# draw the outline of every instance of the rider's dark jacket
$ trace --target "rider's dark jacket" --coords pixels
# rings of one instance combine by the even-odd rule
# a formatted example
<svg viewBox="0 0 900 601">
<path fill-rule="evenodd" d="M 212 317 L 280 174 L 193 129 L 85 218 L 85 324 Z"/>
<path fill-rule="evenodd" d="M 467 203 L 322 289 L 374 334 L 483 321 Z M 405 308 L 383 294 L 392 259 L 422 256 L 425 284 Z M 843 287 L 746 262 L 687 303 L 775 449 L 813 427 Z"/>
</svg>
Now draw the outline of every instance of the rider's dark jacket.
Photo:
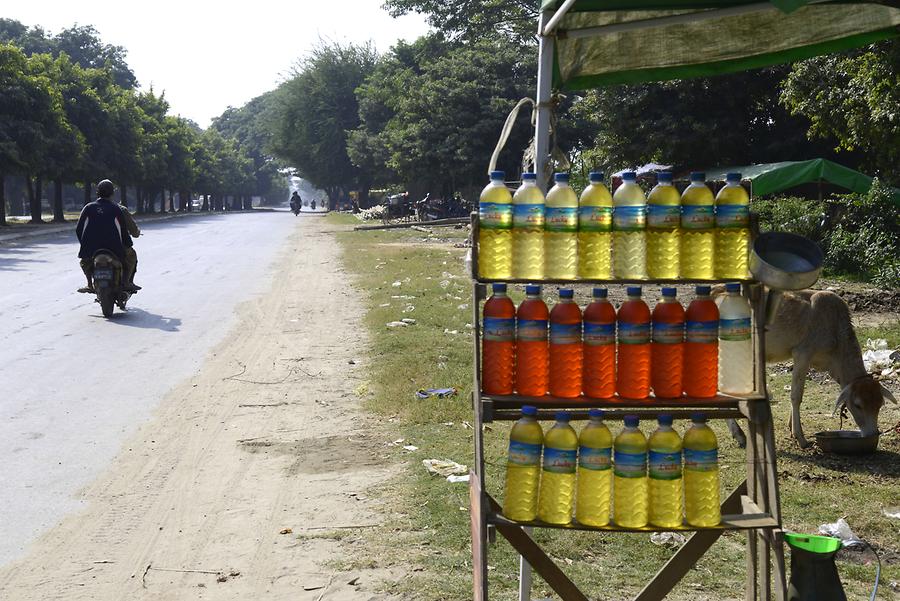
<svg viewBox="0 0 900 601">
<path fill-rule="evenodd" d="M 80 243 L 79 259 L 91 259 L 98 250 L 105 249 L 111 251 L 121 260 L 124 256 L 124 247 L 131 246 L 131 242 L 120 207 L 116 203 L 104 198 L 99 198 L 83 207 L 76 229 L 76 234 Z"/>
</svg>

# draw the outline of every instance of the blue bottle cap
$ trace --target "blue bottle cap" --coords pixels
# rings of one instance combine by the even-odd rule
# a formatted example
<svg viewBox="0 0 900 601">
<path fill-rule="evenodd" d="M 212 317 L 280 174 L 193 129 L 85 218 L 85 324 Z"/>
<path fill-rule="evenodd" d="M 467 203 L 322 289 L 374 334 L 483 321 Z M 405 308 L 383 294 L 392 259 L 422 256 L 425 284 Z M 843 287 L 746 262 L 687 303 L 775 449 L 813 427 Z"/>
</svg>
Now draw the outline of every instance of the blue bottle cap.
<svg viewBox="0 0 900 601">
<path fill-rule="evenodd" d="M 626 171 L 622 173 L 622 179 L 625 180 L 632 180 L 636 179 L 636 173 L 633 171 Z"/>
<path fill-rule="evenodd" d="M 595 171 L 589 172 L 589 181 L 593 183 L 598 183 L 603 181 L 604 177 L 603 172 Z"/>
<path fill-rule="evenodd" d="M 701 296 L 708 296 L 711 291 L 711 287 L 707 285 L 700 285 L 695 287 L 695 291 L 696 295 Z"/>
<path fill-rule="evenodd" d="M 499 179 L 501 180 L 505 178 L 505 172 L 503 171 L 498 170 L 494 171 L 490 171 L 490 179 L 493 180 Z"/>
<path fill-rule="evenodd" d="M 741 290 L 741 284 L 739 283 L 727 283 L 725 287 L 727 292 L 740 292 Z"/>
<path fill-rule="evenodd" d="M 523 405 L 521 408 L 521 413 L 525 416 L 537 416 L 537 407 L 528 405 Z"/>
<path fill-rule="evenodd" d="M 525 181 L 535 181 L 536 179 L 536 173 L 530 172 L 524 172 L 522 175 L 522 180 Z"/>
<path fill-rule="evenodd" d="M 541 285 L 526 285 L 526 295 L 541 295 Z"/>
<path fill-rule="evenodd" d="M 604 414 L 603 410 L 594 408 L 589 410 L 589 417 L 592 418 L 598 418 L 602 419 L 604 415 Z"/>
<path fill-rule="evenodd" d="M 691 182 L 705 182 L 706 176 L 705 172 L 691 172 L 690 176 Z"/>
<path fill-rule="evenodd" d="M 635 415 L 628 415 L 624 417 L 624 424 L 626 427 L 630 427 L 634 428 L 638 427 L 639 423 L 639 417 Z"/>
<path fill-rule="evenodd" d="M 640 297 L 642 294 L 642 288 L 639 286 L 629 286 L 626 291 L 628 296 L 636 296 Z"/>
<path fill-rule="evenodd" d="M 673 180 L 673 174 L 670 172 L 657 172 L 657 179 L 658 183 L 671 183 Z"/>
<path fill-rule="evenodd" d="M 658 424 L 661 426 L 671 426 L 673 423 L 673 416 L 670 414 L 660 414 L 658 417 Z"/>
<path fill-rule="evenodd" d="M 726 174 L 726 181 L 731 182 L 740 182 L 742 179 L 742 174 L 737 172 L 731 172 Z"/>
<path fill-rule="evenodd" d="M 559 295 L 560 299 L 573 299 L 574 297 L 574 293 L 573 289 L 560 289 L 559 291 Z"/>
<path fill-rule="evenodd" d="M 560 411 L 555 414 L 555 419 L 560 422 L 569 422 L 571 419 L 571 413 L 567 411 Z"/>
<path fill-rule="evenodd" d="M 596 287 L 592 291 L 593 297 L 599 299 L 604 299 L 608 297 L 608 291 L 606 288 Z"/>
<path fill-rule="evenodd" d="M 554 181 L 557 182 L 568 182 L 569 180 L 569 174 L 567 173 L 559 172 L 554 174 Z"/>
<path fill-rule="evenodd" d="M 676 288 L 672 287 L 664 287 L 661 289 L 661 293 L 663 297 L 674 297 L 678 294 Z"/>
<path fill-rule="evenodd" d="M 507 284 L 503 283 L 496 283 L 492 284 L 492 291 L 495 293 L 506 293 L 507 291 Z"/>
<path fill-rule="evenodd" d="M 705 413 L 700 412 L 696 412 L 691 415 L 692 422 L 697 423 L 706 423 L 707 419 Z"/>
</svg>

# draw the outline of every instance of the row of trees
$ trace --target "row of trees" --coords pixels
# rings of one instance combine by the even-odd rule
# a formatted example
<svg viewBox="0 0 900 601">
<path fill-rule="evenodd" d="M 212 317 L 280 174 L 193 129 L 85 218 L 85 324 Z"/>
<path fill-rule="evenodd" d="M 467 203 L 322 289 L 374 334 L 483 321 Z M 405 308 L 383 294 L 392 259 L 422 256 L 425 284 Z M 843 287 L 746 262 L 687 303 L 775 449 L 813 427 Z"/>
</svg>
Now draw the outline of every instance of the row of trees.
<svg viewBox="0 0 900 601">
<path fill-rule="evenodd" d="M 268 96 L 267 128 L 272 135 L 268 148 L 333 197 L 352 189 L 395 187 L 448 194 L 458 190 L 473 196 L 484 183 L 487 163 L 509 109 L 521 98 L 534 96 L 536 3 L 517 0 L 386 0 L 385 5 L 394 15 L 422 12 L 437 31 L 412 43 L 400 42 L 381 57 L 369 46 L 322 44 L 297 66 L 294 76 Z M 893 41 L 833 56 L 713 78 L 608 87 L 563 98 L 558 110 L 557 142 L 578 169 L 618 169 L 650 162 L 673 164 L 679 169 L 828 157 L 895 184 L 900 180 L 896 167 L 900 162 L 900 44 Z M 532 133 L 524 111 L 499 165 L 515 172 Z"/>
<path fill-rule="evenodd" d="M 170 115 L 164 94 L 137 90 L 135 76 L 127 66 L 123 48 L 104 44 L 92 27 L 75 27 L 50 37 L 39 28 L 28 28 L 13 20 L 0 20 L 0 224 L 5 223 L 6 207 L 4 176 L 24 177 L 32 222 L 41 222 L 42 185 L 54 182 L 54 220 L 63 220 L 63 184 L 76 183 L 83 185 L 85 203 L 92 199 L 92 184 L 105 177 L 116 181 L 126 202 L 128 187 L 133 187 L 137 212 L 155 211 L 155 198 L 160 198 L 160 210 L 165 210 L 165 189 L 178 193 L 182 210 L 190 210 L 192 191 L 204 195 L 205 208 L 224 209 L 226 196 L 232 197 L 233 208 L 248 207 L 251 195 L 263 195 L 284 190 L 271 157 L 254 156 L 241 141 L 240 135 L 226 127 L 210 127 L 204 131 L 188 119 Z"/>
</svg>

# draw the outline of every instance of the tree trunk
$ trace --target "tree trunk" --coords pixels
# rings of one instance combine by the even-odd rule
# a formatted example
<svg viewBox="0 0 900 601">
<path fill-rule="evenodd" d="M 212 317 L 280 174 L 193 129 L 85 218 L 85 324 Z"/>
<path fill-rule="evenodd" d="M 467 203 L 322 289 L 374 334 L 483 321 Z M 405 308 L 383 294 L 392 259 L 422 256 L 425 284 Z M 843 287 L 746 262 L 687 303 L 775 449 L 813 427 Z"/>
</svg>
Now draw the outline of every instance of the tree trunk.
<svg viewBox="0 0 900 601">
<path fill-rule="evenodd" d="M 201 208 L 202 211 L 209 211 L 209 195 L 204 193 Z"/>
<path fill-rule="evenodd" d="M 127 198 L 127 184 L 121 184 L 119 188 L 120 196 L 120 203 L 124 208 L 128 209 Z"/>
<path fill-rule="evenodd" d="M 61 223 L 65 221 L 63 202 L 63 182 L 61 178 L 57 178 L 55 181 L 54 191 L 53 212 L 53 222 L 57 222 Z"/>
<path fill-rule="evenodd" d="M 188 190 L 186 192 L 186 211 L 188 212 L 192 212 L 193 210 L 192 191 Z"/>
<path fill-rule="evenodd" d="M 0 226 L 4 226 L 8 225 L 6 219 L 6 203 L 5 184 L 5 180 L 4 176 L 0 173 Z"/>
<path fill-rule="evenodd" d="M 93 201 L 92 194 L 92 186 L 90 181 L 86 181 L 84 185 L 84 205 L 88 204 Z"/>
<path fill-rule="evenodd" d="M 155 192 L 148 190 L 145 194 L 145 209 L 146 213 L 151 214 L 155 213 Z"/>
<path fill-rule="evenodd" d="M 35 178 L 34 185 L 33 194 L 30 199 L 30 210 L 31 218 L 30 222 L 33 224 L 38 224 L 43 223 L 42 218 L 42 181 L 39 176 Z"/>
<path fill-rule="evenodd" d="M 29 212 L 32 216 L 32 222 L 34 222 L 33 216 L 34 198 L 35 194 L 34 191 L 33 182 L 30 174 L 26 174 L 25 179 Z"/>
</svg>

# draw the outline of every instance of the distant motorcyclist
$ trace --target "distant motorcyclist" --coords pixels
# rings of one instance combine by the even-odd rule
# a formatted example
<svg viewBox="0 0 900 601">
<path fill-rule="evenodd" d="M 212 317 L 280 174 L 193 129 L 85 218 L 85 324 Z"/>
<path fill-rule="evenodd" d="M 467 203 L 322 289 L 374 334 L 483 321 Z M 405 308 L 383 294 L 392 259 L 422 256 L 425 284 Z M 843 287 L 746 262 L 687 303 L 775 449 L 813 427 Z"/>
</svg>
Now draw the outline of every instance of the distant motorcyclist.
<svg viewBox="0 0 900 601">
<path fill-rule="evenodd" d="M 295 190 L 292 195 L 290 199 L 290 207 L 292 211 L 296 212 L 300 209 L 302 202 L 301 198 L 296 190 Z"/>
<path fill-rule="evenodd" d="M 81 267 L 87 280 L 87 286 L 78 290 L 82 292 L 94 292 L 93 283 L 93 257 L 97 251 L 106 250 L 114 254 L 125 266 L 125 271 L 133 273 L 137 264 L 127 265 L 125 249 L 133 244 L 129 235 L 125 218 L 121 207 L 112 200 L 114 186 L 110 180 L 103 180 L 97 186 L 98 198 L 83 208 L 76 227 L 76 234 L 80 243 L 79 257 Z M 124 284 L 123 289 L 133 292 L 137 290 L 132 284 Z"/>
</svg>

